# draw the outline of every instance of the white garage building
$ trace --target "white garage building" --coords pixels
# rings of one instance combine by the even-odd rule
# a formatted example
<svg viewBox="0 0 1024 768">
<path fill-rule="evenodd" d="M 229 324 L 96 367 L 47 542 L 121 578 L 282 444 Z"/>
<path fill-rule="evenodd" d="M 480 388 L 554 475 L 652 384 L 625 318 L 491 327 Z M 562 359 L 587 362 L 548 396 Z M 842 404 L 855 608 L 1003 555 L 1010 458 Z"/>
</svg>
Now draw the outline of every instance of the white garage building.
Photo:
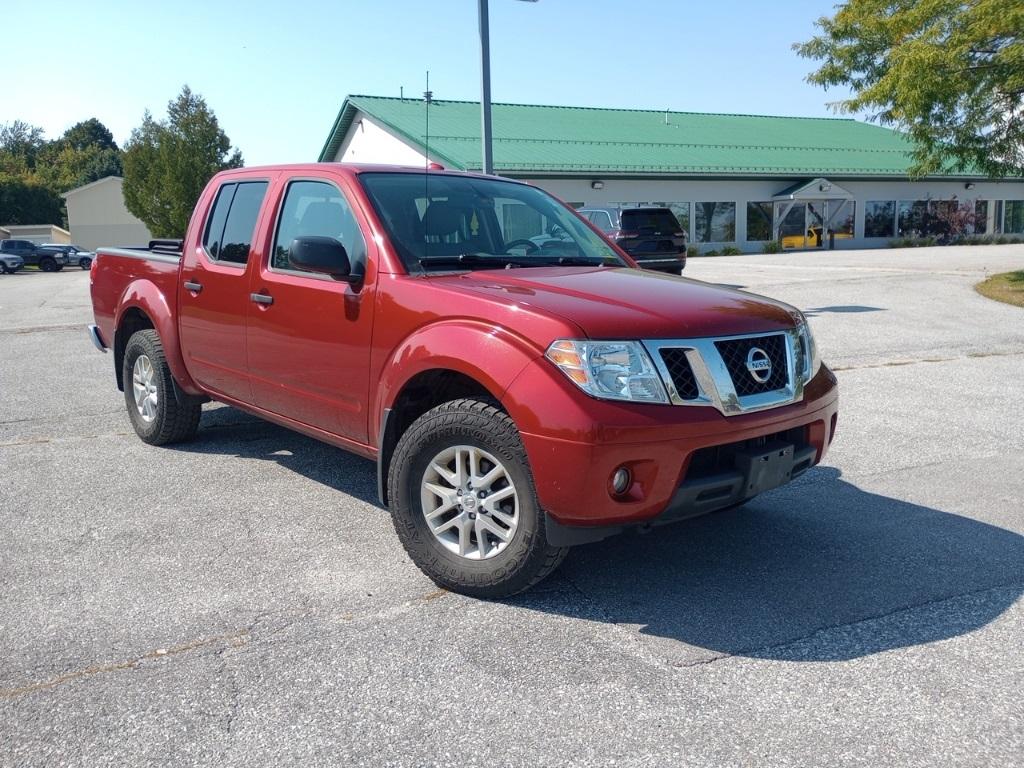
<svg viewBox="0 0 1024 768">
<path fill-rule="evenodd" d="M 949 173 L 912 181 L 908 175 L 912 146 L 901 133 L 850 119 L 781 117 L 505 104 L 493 104 L 493 153 L 496 174 L 533 182 L 577 207 L 643 204 L 670 205 L 693 242 L 706 251 L 732 245 L 746 251 L 761 251 L 767 241 L 780 241 L 786 248 L 882 247 L 895 238 L 940 235 L 952 226 L 977 235 L 1024 234 L 1024 180 L 993 180 L 979 174 Z M 354 95 L 344 100 L 319 160 L 423 166 L 428 160 L 452 169 L 480 171 L 480 111 L 478 102 L 434 101 L 429 105 L 429 145 L 427 105 L 421 100 Z"/>
<path fill-rule="evenodd" d="M 152 238 L 145 224 L 128 211 L 124 203 L 122 188 L 123 178 L 115 176 L 109 176 L 64 193 L 67 206 L 69 226 L 72 242 L 90 251 L 105 246 L 121 246 L 144 245 Z"/>
</svg>

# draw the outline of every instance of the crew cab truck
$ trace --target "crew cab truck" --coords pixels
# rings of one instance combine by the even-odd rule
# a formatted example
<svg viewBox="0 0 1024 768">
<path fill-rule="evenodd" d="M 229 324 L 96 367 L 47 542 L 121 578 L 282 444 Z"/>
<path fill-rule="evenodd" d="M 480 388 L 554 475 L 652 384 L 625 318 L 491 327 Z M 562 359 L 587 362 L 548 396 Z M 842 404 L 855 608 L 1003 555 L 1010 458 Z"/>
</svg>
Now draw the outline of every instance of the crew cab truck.
<svg viewBox="0 0 1024 768">
<path fill-rule="evenodd" d="M 380 502 L 389 507 L 398 536 L 413 561 L 440 586 L 477 597 L 502 597 L 526 589 L 557 568 L 570 546 L 734 506 L 799 475 L 821 460 L 836 430 L 837 380 L 820 359 L 807 321 L 797 309 L 773 300 L 689 279 L 639 270 L 629 256 L 568 207 L 535 186 L 500 178 L 435 170 L 330 163 L 230 170 L 216 175 L 200 196 L 183 242 L 153 242 L 148 250 L 100 249 L 89 274 L 96 323 L 88 329 L 97 348 L 112 352 L 115 376 L 137 435 L 154 446 L 194 437 L 205 400 L 217 400 L 376 461 Z M 532 241 L 554 227 L 567 233 L 557 243 Z"/>
</svg>

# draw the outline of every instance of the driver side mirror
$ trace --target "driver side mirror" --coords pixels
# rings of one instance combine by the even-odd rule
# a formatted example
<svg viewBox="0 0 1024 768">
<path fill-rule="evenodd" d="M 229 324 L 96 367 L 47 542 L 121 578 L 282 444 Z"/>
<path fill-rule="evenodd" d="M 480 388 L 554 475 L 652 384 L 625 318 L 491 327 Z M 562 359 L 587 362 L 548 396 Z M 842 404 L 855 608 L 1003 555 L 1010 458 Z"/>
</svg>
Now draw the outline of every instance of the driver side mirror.
<svg viewBox="0 0 1024 768">
<path fill-rule="evenodd" d="M 297 269 L 309 272 L 328 275 L 333 278 L 353 284 L 360 282 L 363 275 L 352 273 L 352 266 L 345 248 L 336 238 L 320 236 L 305 236 L 293 239 L 289 249 L 289 262 Z"/>
</svg>

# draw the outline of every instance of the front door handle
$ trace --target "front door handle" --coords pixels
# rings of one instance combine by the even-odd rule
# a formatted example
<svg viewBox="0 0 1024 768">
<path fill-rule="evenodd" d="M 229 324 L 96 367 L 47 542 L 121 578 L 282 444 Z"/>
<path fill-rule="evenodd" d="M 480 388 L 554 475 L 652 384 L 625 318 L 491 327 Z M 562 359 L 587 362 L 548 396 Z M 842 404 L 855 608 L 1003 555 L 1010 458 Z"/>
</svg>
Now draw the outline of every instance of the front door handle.
<svg viewBox="0 0 1024 768">
<path fill-rule="evenodd" d="M 251 293 L 250 297 L 253 302 L 260 304 L 267 305 L 272 305 L 274 300 L 273 297 L 265 294 L 259 293 Z"/>
<path fill-rule="evenodd" d="M 197 293 L 201 292 L 203 287 L 200 283 L 192 281 L 184 281 L 184 287 L 188 290 Z"/>
</svg>

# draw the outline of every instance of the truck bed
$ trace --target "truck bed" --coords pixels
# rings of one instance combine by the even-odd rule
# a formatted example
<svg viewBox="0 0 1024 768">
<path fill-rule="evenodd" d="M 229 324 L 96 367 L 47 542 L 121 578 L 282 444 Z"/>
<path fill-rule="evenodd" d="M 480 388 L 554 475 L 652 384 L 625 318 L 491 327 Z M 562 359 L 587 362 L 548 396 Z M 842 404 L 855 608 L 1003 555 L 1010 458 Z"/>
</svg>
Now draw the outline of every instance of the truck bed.
<svg viewBox="0 0 1024 768">
<path fill-rule="evenodd" d="M 180 250 L 176 252 L 154 242 L 144 248 L 99 248 L 92 267 L 90 280 L 95 320 L 103 343 L 108 347 L 113 347 L 118 312 L 155 301 L 173 309 L 177 299 L 177 286 L 181 257 Z M 173 310 L 166 315 L 174 316 Z"/>
</svg>

